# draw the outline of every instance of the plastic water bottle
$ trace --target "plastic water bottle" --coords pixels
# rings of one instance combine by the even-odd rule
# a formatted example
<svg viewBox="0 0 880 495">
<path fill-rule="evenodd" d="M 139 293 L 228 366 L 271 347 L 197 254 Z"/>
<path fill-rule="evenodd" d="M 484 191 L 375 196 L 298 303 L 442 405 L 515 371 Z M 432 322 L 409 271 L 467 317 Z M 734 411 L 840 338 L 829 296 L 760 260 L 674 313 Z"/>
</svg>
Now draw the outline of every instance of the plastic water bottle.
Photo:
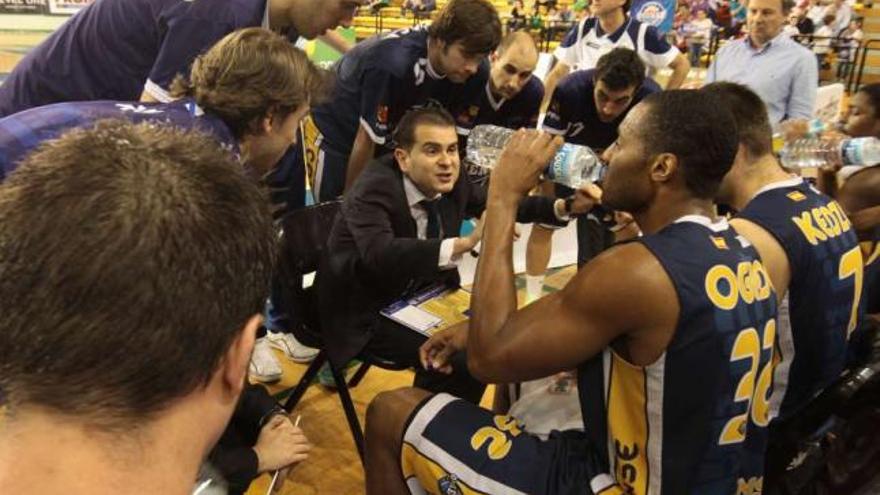
<svg viewBox="0 0 880 495">
<path fill-rule="evenodd" d="M 598 182 L 603 178 L 605 168 L 596 153 L 588 147 L 566 143 L 561 147 L 544 173 L 545 178 L 554 182 L 576 189 L 585 183 Z M 490 125 L 478 125 L 469 133 L 466 155 L 466 160 L 477 167 L 485 170 L 494 168 L 505 146 L 515 131 L 502 127 Z"/>
<path fill-rule="evenodd" d="M 861 138 L 833 139 L 805 138 L 796 140 L 785 145 L 780 153 L 782 164 L 787 168 L 791 169 L 812 167 L 819 167 L 824 165 L 857 166 L 868 166 L 880 164 L 880 139 L 873 137 L 863 137 Z"/>
<path fill-rule="evenodd" d="M 786 133 L 798 135 L 800 139 L 808 139 L 819 138 L 824 131 L 835 129 L 842 132 L 842 126 L 826 123 L 819 118 L 815 118 L 808 121 L 795 119 L 786 121 L 776 125 L 773 135 L 772 149 L 774 153 L 779 154 L 783 149 L 787 141 L 785 137 Z"/>
</svg>

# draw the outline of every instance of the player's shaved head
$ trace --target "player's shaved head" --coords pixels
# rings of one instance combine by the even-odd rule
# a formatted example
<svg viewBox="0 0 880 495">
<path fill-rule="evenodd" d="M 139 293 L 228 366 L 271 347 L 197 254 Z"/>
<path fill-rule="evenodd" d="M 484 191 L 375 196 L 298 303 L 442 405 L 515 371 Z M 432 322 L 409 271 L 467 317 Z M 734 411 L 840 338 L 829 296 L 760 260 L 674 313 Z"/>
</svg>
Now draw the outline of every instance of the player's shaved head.
<svg viewBox="0 0 880 495">
<path fill-rule="evenodd" d="M 504 37 L 495 53 L 491 55 L 490 59 L 492 63 L 490 74 L 490 90 L 497 96 L 509 99 L 517 95 L 531 79 L 539 59 L 539 51 L 531 35 L 522 31 L 515 31 Z"/>
<path fill-rule="evenodd" d="M 497 55 L 502 56 L 506 53 L 508 49 L 513 48 L 533 53 L 536 58 L 539 56 L 539 51 L 536 43 L 531 35 L 524 31 L 514 31 L 505 36 L 501 41 L 497 49 Z"/>
</svg>

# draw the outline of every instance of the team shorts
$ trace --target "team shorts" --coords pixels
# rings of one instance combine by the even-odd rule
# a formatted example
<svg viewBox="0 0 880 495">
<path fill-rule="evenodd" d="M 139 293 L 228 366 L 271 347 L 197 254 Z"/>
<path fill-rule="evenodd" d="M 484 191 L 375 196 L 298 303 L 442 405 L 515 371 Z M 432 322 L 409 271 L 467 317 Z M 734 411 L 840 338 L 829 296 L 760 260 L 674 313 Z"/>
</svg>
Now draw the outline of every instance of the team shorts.
<svg viewBox="0 0 880 495">
<path fill-rule="evenodd" d="M 277 221 L 292 211 L 303 207 L 306 203 L 306 180 L 301 157 L 300 148 L 297 144 L 290 147 L 269 173 L 264 177 L 264 181 L 269 191 L 270 197 L 270 206 L 272 211 L 273 219 Z"/>
<path fill-rule="evenodd" d="M 595 456 L 589 455 L 589 445 L 583 432 L 576 431 L 552 432 L 546 441 L 524 431 L 513 417 L 494 414 L 471 403 L 447 394 L 438 394 L 427 399 L 414 410 L 405 427 L 400 460 L 402 473 L 412 494 L 468 495 L 473 494 L 528 494 L 532 495 L 553 494 L 590 494 L 589 472 L 600 472 L 594 464 Z M 597 488 L 606 486 L 610 481 L 609 475 L 599 475 L 592 485 Z"/>
<path fill-rule="evenodd" d="M 300 139 L 298 149 L 298 159 L 304 168 L 306 177 L 316 202 L 323 202 L 337 199 L 343 194 L 349 157 L 350 152 L 342 152 L 329 145 L 315 123 L 310 114 L 303 121 L 300 132 Z"/>
</svg>

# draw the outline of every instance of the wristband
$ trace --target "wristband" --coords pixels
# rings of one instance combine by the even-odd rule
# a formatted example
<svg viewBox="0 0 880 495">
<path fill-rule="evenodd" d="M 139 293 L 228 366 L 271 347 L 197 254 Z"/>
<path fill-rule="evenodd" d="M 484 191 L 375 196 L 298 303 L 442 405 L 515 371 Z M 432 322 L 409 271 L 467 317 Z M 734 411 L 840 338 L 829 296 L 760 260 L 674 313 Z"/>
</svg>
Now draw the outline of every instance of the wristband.
<svg viewBox="0 0 880 495">
<path fill-rule="evenodd" d="M 568 196 L 570 197 L 564 199 L 564 211 L 566 215 L 570 216 L 572 215 L 572 211 L 574 200 L 574 196 Z"/>
<path fill-rule="evenodd" d="M 259 427 L 262 429 L 269 421 L 273 417 L 280 414 L 287 415 L 287 411 L 282 407 L 277 404 L 262 416 L 259 421 Z"/>
</svg>

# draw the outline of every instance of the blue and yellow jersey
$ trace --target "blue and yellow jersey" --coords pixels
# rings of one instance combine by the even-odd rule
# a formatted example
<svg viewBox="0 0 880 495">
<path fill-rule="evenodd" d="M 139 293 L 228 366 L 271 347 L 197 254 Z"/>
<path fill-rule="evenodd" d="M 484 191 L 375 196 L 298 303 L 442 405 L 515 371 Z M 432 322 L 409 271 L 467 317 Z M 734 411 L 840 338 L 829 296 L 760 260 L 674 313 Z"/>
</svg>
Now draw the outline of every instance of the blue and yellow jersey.
<svg viewBox="0 0 880 495">
<path fill-rule="evenodd" d="M 463 83 L 453 83 L 430 64 L 427 50 L 428 34 L 424 27 L 396 31 L 374 37 L 359 43 L 343 56 L 336 64 L 336 79 L 332 97 L 326 102 L 313 108 L 312 114 L 325 146 L 344 154 L 350 152 L 359 127 L 363 127 L 377 146 L 389 145 L 392 132 L 404 114 L 413 107 L 435 106 L 447 109 L 456 120 L 457 129 L 461 135 L 467 135 L 473 126 L 480 110 L 480 104 L 489 76 L 489 62 L 484 60 L 477 73 Z"/>
<path fill-rule="evenodd" d="M 777 306 L 775 291 L 754 247 L 722 219 L 715 223 L 703 216 L 688 216 L 639 241 L 660 261 L 675 289 L 680 313 L 675 332 L 663 355 L 648 366 L 634 366 L 610 347 L 579 368 L 579 389 L 587 434 L 605 456 L 616 484 L 628 494 L 760 494 L 767 437 Z"/>
<path fill-rule="evenodd" d="M 60 103 L 33 108 L 0 119 L 0 182 L 18 166 L 19 162 L 46 140 L 54 139 L 70 129 L 93 126 L 97 121 L 105 119 L 124 119 L 135 123 L 154 122 L 185 129 L 198 129 L 215 138 L 221 146 L 238 156 L 239 151 L 237 142 L 228 126 L 216 116 L 204 113 L 192 99 L 185 98 L 169 103 L 154 103 L 94 101 Z"/>
<path fill-rule="evenodd" d="M 587 146 L 598 152 L 607 148 L 617 139 L 619 126 L 631 109 L 644 99 L 662 89 L 654 80 L 647 78 L 634 94 L 630 106 L 616 118 L 608 122 L 603 122 L 599 116 L 594 95 L 596 69 L 574 71 L 562 79 L 553 92 L 549 107 L 543 122 L 542 128 L 551 134 L 563 136 L 566 142 Z"/>
<path fill-rule="evenodd" d="M 786 297 L 780 307 L 777 356 L 771 411 L 772 417 L 789 417 L 810 401 L 813 397 L 838 378 L 846 363 L 848 337 L 857 327 L 863 313 L 863 258 L 854 229 L 838 203 L 820 192 L 801 178 L 792 179 L 768 185 L 756 194 L 739 216 L 760 226 L 772 234 L 786 252 L 790 265 L 791 277 Z"/>
<path fill-rule="evenodd" d="M 494 125 L 516 130 L 522 128 L 535 128 L 538 121 L 541 103 L 544 97 L 544 86 L 539 78 L 532 76 L 521 90 L 512 99 L 496 99 L 490 90 L 488 82 L 479 104 L 480 108 L 474 124 L 479 125 L 483 124 Z"/>
<path fill-rule="evenodd" d="M 0 118 L 28 109 L 60 102 L 106 100 L 137 101 L 145 89 L 152 95 L 165 101 L 172 100 L 167 91 L 177 74 L 188 74 L 194 59 L 229 33 L 247 27 L 269 27 L 267 0 L 103 0 L 76 3 L 87 6 L 52 33 L 21 60 L 0 88 Z M 300 38 L 292 29 L 284 34 L 292 44 Z"/>
</svg>

